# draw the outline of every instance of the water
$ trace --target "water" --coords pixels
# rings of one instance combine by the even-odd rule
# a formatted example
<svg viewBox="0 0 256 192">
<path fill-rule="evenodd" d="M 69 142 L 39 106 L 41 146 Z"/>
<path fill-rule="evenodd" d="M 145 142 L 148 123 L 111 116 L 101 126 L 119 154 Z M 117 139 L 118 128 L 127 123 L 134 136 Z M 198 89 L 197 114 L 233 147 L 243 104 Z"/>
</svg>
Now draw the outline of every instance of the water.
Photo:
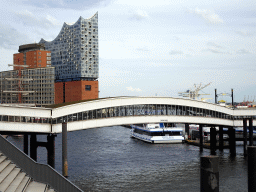
<svg viewBox="0 0 256 192">
<path fill-rule="evenodd" d="M 69 179 L 84 191 L 90 191 L 94 192 L 99 191 L 156 191 L 160 192 L 170 191 L 175 192 L 186 191 L 195 192 L 200 191 L 200 156 L 203 155 L 209 155 L 210 151 L 206 148 L 202 154 L 200 154 L 198 147 L 185 144 L 151 144 L 138 140 L 129 137 L 130 129 L 119 126 L 109 127 L 70 132 L 68 134 L 68 153 Z M 237 146 L 237 156 L 234 158 L 229 157 L 229 150 L 226 150 L 222 153 L 216 152 L 220 157 L 220 191 L 229 191 L 238 192 L 247 191 L 247 161 L 243 156 L 243 146 Z M 61 133 L 56 138 L 56 170 L 61 173 Z M 38 161 L 41 163 L 47 163 L 46 157 L 47 155 L 46 149 L 40 147 L 38 150 Z M 10 137 L 8 139 L 22 149 L 23 139 Z M 46 136 L 38 136 L 38 140 L 42 141 L 46 141 Z"/>
</svg>

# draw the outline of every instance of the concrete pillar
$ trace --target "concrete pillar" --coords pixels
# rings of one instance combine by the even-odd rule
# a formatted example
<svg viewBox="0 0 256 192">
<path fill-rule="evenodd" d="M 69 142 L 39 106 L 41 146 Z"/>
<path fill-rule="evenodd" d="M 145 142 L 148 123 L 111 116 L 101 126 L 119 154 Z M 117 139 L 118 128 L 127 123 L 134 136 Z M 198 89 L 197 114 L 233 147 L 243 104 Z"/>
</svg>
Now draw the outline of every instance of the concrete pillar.
<svg viewBox="0 0 256 192">
<path fill-rule="evenodd" d="M 37 161 L 37 137 L 35 133 L 32 133 L 30 139 L 30 156 L 33 160 Z"/>
<path fill-rule="evenodd" d="M 28 155 L 28 135 L 29 134 L 25 133 L 23 139 L 24 139 L 23 142 L 23 149 L 24 153 Z"/>
<path fill-rule="evenodd" d="M 200 152 L 204 151 L 203 150 L 203 127 L 200 123 L 199 128 L 199 132 L 200 146 L 199 144 L 200 148 Z"/>
<path fill-rule="evenodd" d="M 256 147 L 254 146 L 248 146 L 248 176 L 248 192 L 255 192 L 256 190 L 256 181 L 255 183 L 256 179 Z"/>
<path fill-rule="evenodd" d="M 244 156 L 247 156 L 247 119 L 243 119 L 243 133 L 244 147 L 243 146 L 244 150 Z"/>
<path fill-rule="evenodd" d="M 62 173 L 64 177 L 68 177 L 68 168 L 67 153 L 67 123 L 65 122 L 63 123 L 62 124 Z"/>
<path fill-rule="evenodd" d="M 217 156 L 207 156 L 205 157 L 201 157 L 200 160 L 201 164 L 200 175 L 200 191 L 203 192 L 219 192 L 219 157 Z"/>
<path fill-rule="evenodd" d="M 223 138 L 223 126 L 219 126 L 219 150 L 222 151 L 223 151 L 223 143 L 224 145 Z"/>
<path fill-rule="evenodd" d="M 47 162 L 51 167 L 55 168 L 55 139 L 56 135 L 54 134 L 49 134 L 47 137 Z"/>
<path fill-rule="evenodd" d="M 253 121 L 251 117 L 249 120 L 249 146 L 253 146 L 253 127 L 252 124 L 253 126 L 252 121 Z"/>
<path fill-rule="evenodd" d="M 236 156 L 236 146 L 235 133 L 235 129 L 232 127 L 230 127 L 228 131 L 229 133 L 229 141 L 230 155 L 232 156 Z"/>
<path fill-rule="evenodd" d="M 216 155 L 216 131 L 215 127 L 213 128 L 214 127 L 210 128 L 210 143 L 211 155 Z"/>
</svg>

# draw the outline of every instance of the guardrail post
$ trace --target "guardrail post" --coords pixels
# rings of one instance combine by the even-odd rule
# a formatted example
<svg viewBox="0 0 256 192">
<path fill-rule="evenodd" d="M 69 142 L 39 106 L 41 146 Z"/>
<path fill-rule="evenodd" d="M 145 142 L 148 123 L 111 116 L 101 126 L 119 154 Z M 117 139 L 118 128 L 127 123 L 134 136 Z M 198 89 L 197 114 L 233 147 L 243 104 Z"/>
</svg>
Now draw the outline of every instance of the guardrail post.
<svg viewBox="0 0 256 192">
<path fill-rule="evenodd" d="M 256 181 L 255 183 L 256 179 L 256 147 L 254 146 L 249 146 L 247 147 L 248 151 L 248 192 L 255 192 L 256 190 Z"/>
<path fill-rule="evenodd" d="M 35 133 L 32 133 L 30 139 L 30 156 L 33 160 L 37 161 L 37 137 Z"/>
<path fill-rule="evenodd" d="M 23 139 L 24 139 L 23 142 L 23 149 L 24 153 L 28 155 L 28 135 L 29 134 L 25 133 Z"/>
<path fill-rule="evenodd" d="M 200 178 L 200 191 L 203 192 L 219 192 L 219 157 L 217 156 L 208 156 L 204 157 L 201 157 L 200 162 L 201 160 Z"/>
<path fill-rule="evenodd" d="M 67 154 L 67 123 L 65 122 L 63 123 L 62 124 L 62 173 L 64 177 L 68 177 L 68 169 Z"/>
<path fill-rule="evenodd" d="M 200 146 L 200 152 L 203 152 L 203 134 L 202 133 L 203 127 L 200 123 L 199 128 L 199 132 Z"/>
<path fill-rule="evenodd" d="M 210 129 L 210 143 L 211 155 L 216 155 L 216 129 L 212 127 Z"/>
<path fill-rule="evenodd" d="M 219 126 L 219 151 L 223 151 L 223 144 L 224 146 L 223 137 L 223 126 Z"/>
<path fill-rule="evenodd" d="M 54 134 L 49 134 L 47 137 L 47 162 L 51 167 L 55 168 L 55 139 L 56 135 Z"/>
<path fill-rule="evenodd" d="M 252 118 L 249 118 L 249 146 L 253 146 L 253 131 L 252 120 L 253 122 Z"/>
<path fill-rule="evenodd" d="M 244 156 L 247 156 L 247 119 L 243 119 L 243 133 L 244 147 L 243 145 L 244 151 Z"/>
</svg>

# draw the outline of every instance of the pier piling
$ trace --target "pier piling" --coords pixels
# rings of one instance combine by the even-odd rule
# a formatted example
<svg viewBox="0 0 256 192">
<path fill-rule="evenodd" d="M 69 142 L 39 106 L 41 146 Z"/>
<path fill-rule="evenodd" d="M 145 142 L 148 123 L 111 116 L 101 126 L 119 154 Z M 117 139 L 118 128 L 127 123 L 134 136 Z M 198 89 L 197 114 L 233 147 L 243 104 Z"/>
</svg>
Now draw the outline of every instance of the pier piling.
<svg viewBox="0 0 256 192">
<path fill-rule="evenodd" d="M 254 146 L 248 146 L 248 176 L 248 192 L 255 192 L 256 190 L 256 181 L 255 183 L 256 179 L 256 147 Z"/>
<path fill-rule="evenodd" d="M 235 133 L 235 129 L 233 127 L 229 127 L 228 131 L 229 133 L 229 141 L 230 155 L 232 156 L 236 156 L 236 146 Z"/>
<path fill-rule="evenodd" d="M 252 124 L 253 126 L 252 120 L 253 122 L 252 118 L 249 118 L 249 146 L 253 146 L 253 127 Z"/>
<path fill-rule="evenodd" d="M 219 157 L 217 156 L 204 156 L 206 157 L 201 157 L 200 162 L 201 162 L 200 177 L 200 191 L 203 192 L 219 192 Z"/>
<path fill-rule="evenodd" d="M 223 151 L 223 144 L 224 146 L 223 137 L 223 126 L 219 126 L 219 151 Z"/>
<path fill-rule="evenodd" d="M 23 142 L 24 146 L 23 144 L 23 149 L 24 153 L 28 155 L 28 134 L 25 133 L 23 139 L 24 139 Z"/>
<path fill-rule="evenodd" d="M 243 145 L 244 151 L 244 156 L 247 156 L 247 119 L 243 119 L 243 133 L 244 147 Z"/>
<path fill-rule="evenodd" d="M 200 145 L 200 152 L 203 152 L 203 134 L 202 133 L 203 125 L 200 124 L 199 127 L 199 131 Z"/>
<path fill-rule="evenodd" d="M 213 128 L 214 127 L 210 128 L 210 143 L 211 155 L 216 155 L 216 131 L 215 127 Z"/>
<path fill-rule="evenodd" d="M 67 123 L 65 122 L 63 123 L 62 124 L 62 173 L 64 177 L 68 177 L 68 168 L 67 153 Z"/>
</svg>

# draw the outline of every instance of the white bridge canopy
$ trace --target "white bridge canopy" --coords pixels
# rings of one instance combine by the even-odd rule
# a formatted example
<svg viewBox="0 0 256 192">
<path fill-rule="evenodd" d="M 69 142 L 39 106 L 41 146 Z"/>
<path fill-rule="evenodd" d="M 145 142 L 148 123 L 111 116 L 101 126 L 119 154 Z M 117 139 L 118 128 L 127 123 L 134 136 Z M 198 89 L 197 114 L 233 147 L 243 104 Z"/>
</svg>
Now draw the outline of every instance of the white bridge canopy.
<svg viewBox="0 0 256 192">
<path fill-rule="evenodd" d="M 116 97 L 112 98 L 106 98 L 83 102 L 52 108 L 26 107 L 6 105 L 0 105 L 0 131 L 30 132 L 47 133 L 60 133 L 62 130 L 62 123 L 67 121 L 68 131 L 72 131 L 84 129 L 120 125 L 163 122 L 164 123 L 185 123 L 211 125 L 236 126 L 242 126 L 242 118 L 251 118 L 256 119 L 256 110 L 250 109 L 232 109 L 215 104 L 200 101 L 181 98 L 161 97 Z"/>
</svg>

